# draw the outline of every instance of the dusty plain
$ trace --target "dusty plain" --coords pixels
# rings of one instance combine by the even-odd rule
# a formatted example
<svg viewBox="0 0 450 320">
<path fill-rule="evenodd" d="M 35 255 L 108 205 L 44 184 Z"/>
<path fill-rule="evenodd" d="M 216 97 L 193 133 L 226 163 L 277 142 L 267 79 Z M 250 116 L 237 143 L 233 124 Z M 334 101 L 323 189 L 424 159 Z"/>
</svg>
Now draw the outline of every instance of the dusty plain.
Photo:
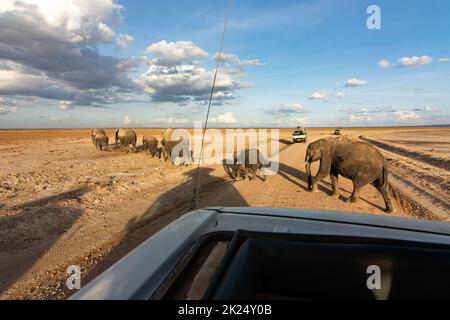
<svg viewBox="0 0 450 320">
<path fill-rule="evenodd" d="M 0 299 L 64 299 L 74 293 L 65 286 L 66 270 L 69 265 L 79 265 L 82 269 L 82 285 L 92 279 L 153 234 L 188 211 L 193 188 L 192 181 L 196 166 L 175 166 L 142 152 L 122 152 L 112 149 L 105 153 L 93 148 L 89 129 L 45 130 L 0 130 Z M 445 221 L 450 222 L 450 127 L 406 127 L 402 128 L 362 128 L 344 129 L 344 134 L 373 144 L 381 150 L 388 161 L 391 190 L 397 209 L 396 215 L 401 217 Z M 382 198 L 372 186 L 366 186 L 362 192 L 362 201 L 356 204 L 348 204 L 343 201 L 353 188 L 349 180 L 340 177 L 340 199 L 330 197 L 331 187 L 329 177 L 322 182 L 319 193 L 308 193 L 305 171 L 302 167 L 307 144 L 291 142 L 292 129 L 280 129 L 279 171 L 265 182 L 259 179 L 234 182 L 228 174 L 224 165 L 201 165 L 199 207 L 237 206 L 301 208 L 386 215 Z M 308 130 L 310 142 L 332 135 L 332 128 L 313 128 Z M 160 136 L 161 129 L 137 129 L 139 146 L 143 135 Z M 106 129 L 109 139 L 113 143 L 114 129 Z"/>
</svg>

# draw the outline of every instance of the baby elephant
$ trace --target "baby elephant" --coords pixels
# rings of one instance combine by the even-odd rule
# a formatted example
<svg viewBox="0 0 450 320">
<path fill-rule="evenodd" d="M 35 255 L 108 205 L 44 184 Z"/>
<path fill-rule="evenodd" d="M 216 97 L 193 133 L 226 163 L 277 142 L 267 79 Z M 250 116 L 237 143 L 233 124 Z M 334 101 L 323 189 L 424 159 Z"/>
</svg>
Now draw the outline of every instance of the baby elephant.
<svg viewBox="0 0 450 320">
<path fill-rule="evenodd" d="M 158 148 L 158 141 L 155 137 L 151 136 L 144 136 L 142 140 L 143 146 L 143 150 L 151 154 L 152 157 L 154 157 L 158 154 L 159 159 L 161 156 L 160 150 Z"/>
<path fill-rule="evenodd" d="M 242 170 L 244 170 L 244 180 L 247 176 L 251 180 L 255 179 L 256 174 L 259 169 L 262 181 L 266 181 L 266 177 L 262 171 L 263 163 L 263 157 L 261 153 L 258 149 L 249 149 L 243 150 L 234 153 L 234 180 L 239 181 L 241 177 Z M 251 170 L 252 176 L 249 176 L 248 175 Z"/>
<path fill-rule="evenodd" d="M 94 138 L 94 142 L 96 149 L 102 151 L 106 151 L 108 150 L 109 138 L 105 135 L 101 134 L 97 134 Z"/>
</svg>

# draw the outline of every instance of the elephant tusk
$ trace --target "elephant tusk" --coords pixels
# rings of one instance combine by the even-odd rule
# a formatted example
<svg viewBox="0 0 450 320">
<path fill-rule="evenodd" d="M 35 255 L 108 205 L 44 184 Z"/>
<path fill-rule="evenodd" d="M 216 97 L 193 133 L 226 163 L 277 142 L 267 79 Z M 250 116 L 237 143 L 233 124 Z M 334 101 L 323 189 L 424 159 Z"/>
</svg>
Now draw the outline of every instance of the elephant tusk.
<svg viewBox="0 0 450 320">
<path fill-rule="evenodd" d="M 307 166 L 308 162 L 305 162 L 302 166 L 301 168 L 305 168 Z"/>
</svg>

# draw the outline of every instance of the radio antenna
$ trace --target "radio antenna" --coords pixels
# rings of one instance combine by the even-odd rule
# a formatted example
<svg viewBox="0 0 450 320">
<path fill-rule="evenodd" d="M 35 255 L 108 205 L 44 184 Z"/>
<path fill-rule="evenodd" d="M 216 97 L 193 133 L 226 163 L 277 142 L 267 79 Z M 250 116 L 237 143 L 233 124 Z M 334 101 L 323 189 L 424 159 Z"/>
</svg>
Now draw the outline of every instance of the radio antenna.
<svg viewBox="0 0 450 320">
<path fill-rule="evenodd" d="M 200 153 L 195 174 L 193 196 L 190 202 L 189 207 L 189 211 L 197 209 L 198 199 L 198 182 L 200 170 L 201 162 L 203 157 L 204 147 L 204 141 L 207 128 L 214 93 L 218 72 L 219 66 L 221 61 L 224 42 L 226 31 L 228 26 L 228 22 L 231 12 L 233 0 L 228 0 L 227 10 L 225 18 L 224 26 L 221 39 L 220 46 L 217 57 L 216 62 L 216 66 L 212 85 L 206 117 L 204 126 L 202 132 L 202 136 Z"/>
</svg>

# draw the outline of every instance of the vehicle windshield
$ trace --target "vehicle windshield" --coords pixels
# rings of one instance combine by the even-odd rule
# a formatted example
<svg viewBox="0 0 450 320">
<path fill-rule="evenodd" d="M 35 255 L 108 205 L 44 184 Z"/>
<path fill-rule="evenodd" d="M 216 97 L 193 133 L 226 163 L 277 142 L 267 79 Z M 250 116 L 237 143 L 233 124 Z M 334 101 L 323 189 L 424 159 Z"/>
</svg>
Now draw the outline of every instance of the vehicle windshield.
<svg viewBox="0 0 450 320">
<path fill-rule="evenodd" d="M 445 222 L 450 221 L 450 66 L 449 35 L 450 1 L 379 0 L 374 2 L 341 0 L 214 0 L 150 0 L 54 1 L 40 0 L 0 0 L 0 298 L 67 298 L 76 290 L 66 288 L 67 272 L 82 269 L 84 279 L 93 279 L 142 242 L 187 213 L 200 208 L 222 207 L 283 208 L 329 211 Z"/>
</svg>

